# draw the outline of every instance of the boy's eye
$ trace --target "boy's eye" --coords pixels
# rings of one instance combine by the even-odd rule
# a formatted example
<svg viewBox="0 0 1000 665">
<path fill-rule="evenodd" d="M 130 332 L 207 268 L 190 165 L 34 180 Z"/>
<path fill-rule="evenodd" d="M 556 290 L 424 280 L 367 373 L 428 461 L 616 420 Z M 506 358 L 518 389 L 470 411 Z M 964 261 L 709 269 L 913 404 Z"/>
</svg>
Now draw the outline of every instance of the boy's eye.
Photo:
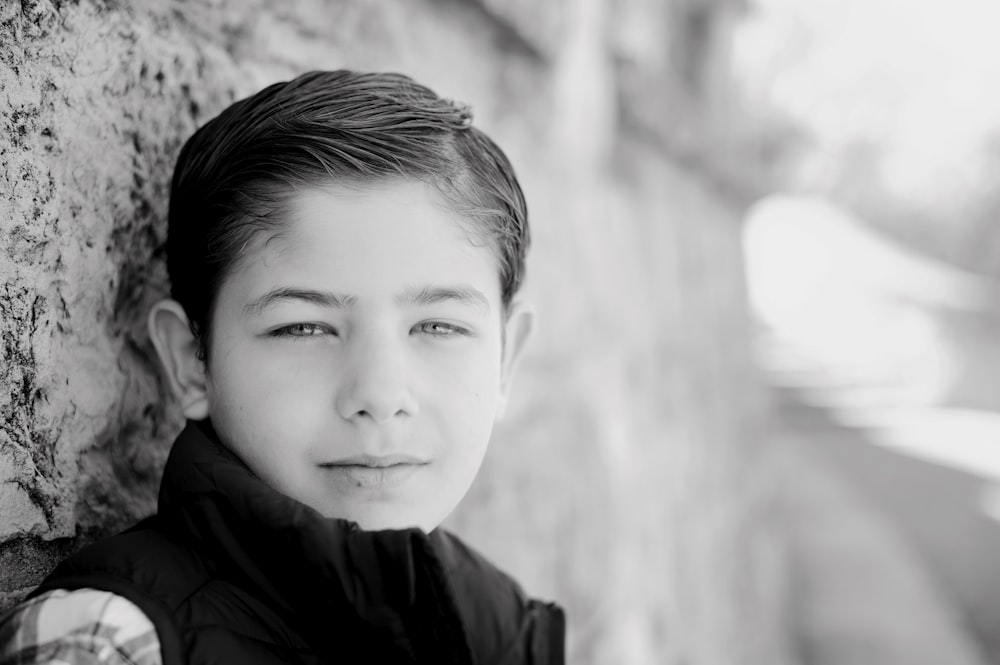
<svg viewBox="0 0 1000 665">
<path fill-rule="evenodd" d="M 328 334 L 337 335 L 336 331 L 328 326 L 322 324 L 312 323 L 297 323 L 279 328 L 271 332 L 271 336 L 278 337 L 310 337 Z"/>
<path fill-rule="evenodd" d="M 426 334 L 438 337 L 445 337 L 461 335 L 466 336 L 470 334 L 468 329 L 453 324 L 437 321 L 431 321 L 418 324 L 412 329 L 416 332 Z"/>
</svg>

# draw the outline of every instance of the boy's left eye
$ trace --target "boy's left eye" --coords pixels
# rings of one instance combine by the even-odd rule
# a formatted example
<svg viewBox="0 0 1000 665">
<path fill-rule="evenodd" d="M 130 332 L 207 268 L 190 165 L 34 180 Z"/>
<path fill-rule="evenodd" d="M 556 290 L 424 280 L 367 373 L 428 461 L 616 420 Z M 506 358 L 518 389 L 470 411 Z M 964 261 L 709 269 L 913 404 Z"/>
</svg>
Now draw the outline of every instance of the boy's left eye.
<svg viewBox="0 0 1000 665">
<path fill-rule="evenodd" d="M 300 338 L 313 337 L 328 334 L 332 334 L 336 335 L 336 332 L 329 327 L 321 324 L 313 323 L 296 323 L 279 328 L 269 333 L 273 337 L 283 337 Z"/>
<path fill-rule="evenodd" d="M 469 335 L 470 333 L 466 328 L 445 322 L 435 321 L 423 322 L 414 326 L 413 331 L 439 337 L 445 337 L 457 335 Z"/>
</svg>

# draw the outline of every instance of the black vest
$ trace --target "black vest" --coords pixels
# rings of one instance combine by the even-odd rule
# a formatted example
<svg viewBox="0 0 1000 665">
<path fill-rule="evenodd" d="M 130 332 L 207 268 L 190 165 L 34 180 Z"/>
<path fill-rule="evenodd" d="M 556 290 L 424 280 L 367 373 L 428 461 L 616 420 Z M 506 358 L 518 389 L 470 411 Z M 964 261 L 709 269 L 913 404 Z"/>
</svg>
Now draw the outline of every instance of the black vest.
<svg viewBox="0 0 1000 665">
<path fill-rule="evenodd" d="M 347 521 L 324 518 L 312 509 L 268 487 L 239 460 L 198 425 L 190 423 L 175 443 L 163 474 L 157 515 L 118 535 L 87 547 L 58 566 L 32 595 L 56 588 L 97 588 L 123 595 L 143 610 L 157 627 L 164 665 L 203 663 L 273 664 L 282 663 L 392 664 L 401 663 L 501 665 L 511 664 L 562 665 L 565 621 L 559 607 L 527 598 L 515 582 L 453 536 L 438 528 L 429 535 L 419 530 L 364 531 Z"/>
</svg>

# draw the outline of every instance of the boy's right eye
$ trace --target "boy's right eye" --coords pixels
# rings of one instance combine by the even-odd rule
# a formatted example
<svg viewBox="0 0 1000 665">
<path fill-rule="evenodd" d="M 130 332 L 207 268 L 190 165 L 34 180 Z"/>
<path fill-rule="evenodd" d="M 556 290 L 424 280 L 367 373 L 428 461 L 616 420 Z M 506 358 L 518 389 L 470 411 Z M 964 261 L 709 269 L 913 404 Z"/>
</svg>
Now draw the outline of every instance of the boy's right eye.
<svg viewBox="0 0 1000 665">
<path fill-rule="evenodd" d="M 312 323 L 298 323 L 278 328 L 270 332 L 271 337 L 295 337 L 299 338 L 306 337 L 311 337 L 329 334 L 336 336 L 337 334 L 336 330 L 324 324 Z"/>
</svg>

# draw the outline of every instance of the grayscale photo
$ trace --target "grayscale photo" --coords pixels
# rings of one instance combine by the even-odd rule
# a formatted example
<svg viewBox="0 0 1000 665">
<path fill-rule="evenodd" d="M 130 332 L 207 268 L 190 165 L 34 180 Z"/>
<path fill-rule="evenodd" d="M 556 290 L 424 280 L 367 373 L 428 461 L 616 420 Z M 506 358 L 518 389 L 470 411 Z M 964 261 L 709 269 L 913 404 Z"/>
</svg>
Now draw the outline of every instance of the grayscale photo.
<svg viewBox="0 0 1000 665">
<path fill-rule="evenodd" d="M 0 0 L 0 665 L 987 665 L 1000 662 L 1000 305 L 1000 73 L 999 6 L 986 0 L 548 0 Z"/>
</svg>

